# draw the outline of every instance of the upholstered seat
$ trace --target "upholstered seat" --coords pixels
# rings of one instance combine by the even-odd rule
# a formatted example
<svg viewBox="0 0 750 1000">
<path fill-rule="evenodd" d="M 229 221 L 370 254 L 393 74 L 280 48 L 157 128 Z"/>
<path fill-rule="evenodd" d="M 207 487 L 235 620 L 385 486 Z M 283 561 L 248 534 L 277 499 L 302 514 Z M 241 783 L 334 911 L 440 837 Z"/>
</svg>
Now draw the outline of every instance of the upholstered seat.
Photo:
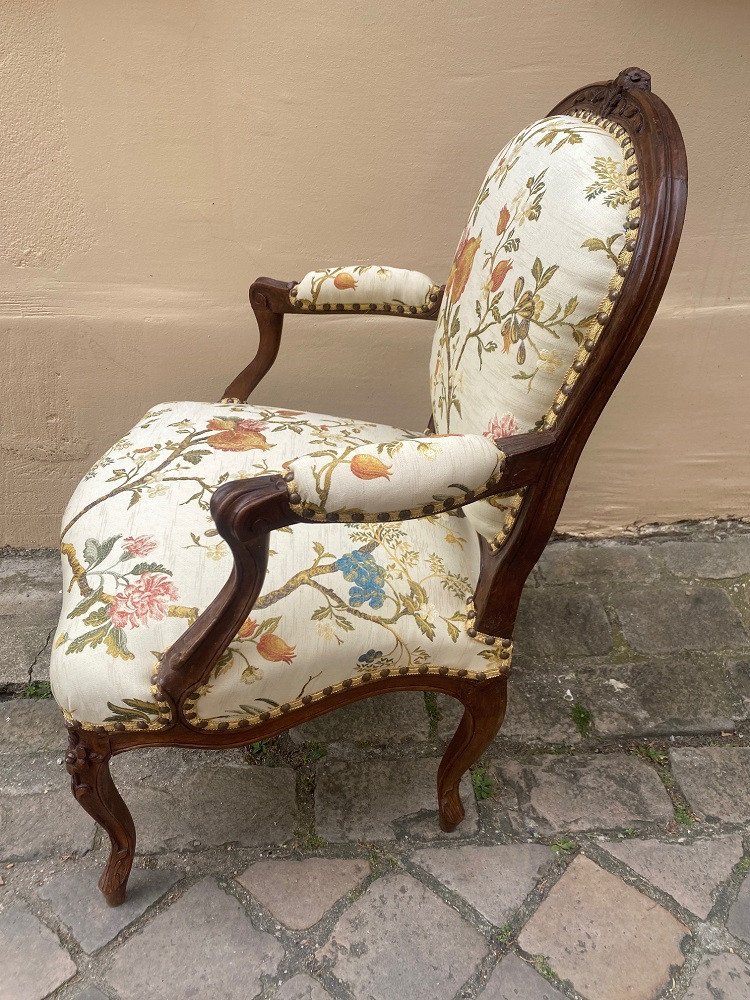
<svg viewBox="0 0 750 1000">
<path fill-rule="evenodd" d="M 356 468 L 364 486 L 389 477 L 389 454 L 378 457 L 378 446 L 420 437 L 390 426 L 262 406 L 172 402 L 155 407 L 98 462 L 76 490 L 65 513 L 63 530 L 64 602 L 51 667 L 55 693 L 68 718 L 89 727 L 155 728 L 169 720 L 152 685 L 158 658 L 205 609 L 229 576 L 232 552 L 218 535 L 208 507 L 211 495 L 221 483 L 284 470 L 292 459 L 324 449 L 370 445 L 371 458 Z M 298 523 L 274 533 L 266 579 L 252 612 L 196 700 L 193 713 L 202 726 L 228 728 L 259 721 L 257 716 L 365 677 L 383 667 L 415 673 L 468 671 L 494 677 L 510 650 L 502 646 L 490 648 L 466 632 L 466 602 L 474 592 L 479 572 L 479 538 L 460 509 L 395 524 Z"/>
</svg>

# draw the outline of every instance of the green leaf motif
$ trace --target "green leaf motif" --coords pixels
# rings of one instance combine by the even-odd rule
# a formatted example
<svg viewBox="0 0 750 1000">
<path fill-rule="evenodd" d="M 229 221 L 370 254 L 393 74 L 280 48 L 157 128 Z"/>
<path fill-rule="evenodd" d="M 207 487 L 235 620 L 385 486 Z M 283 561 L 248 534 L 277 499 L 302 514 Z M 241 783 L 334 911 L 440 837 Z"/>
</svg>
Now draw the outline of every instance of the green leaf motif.
<svg viewBox="0 0 750 1000">
<path fill-rule="evenodd" d="M 203 458 L 208 456 L 212 453 L 208 450 L 192 450 L 194 451 L 189 451 L 182 455 L 182 459 L 190 464 L 195 466 L 201 462 Z"/>
<path fill-rule="evenodd" d="M 67 616 L 68 619 L 81 616 L 91 609 L 97 603 L 102 599 L 103 589 L 101 586 L 91 594 L 80 601 Z"/>
<path fill-rule="evenodd" d="M 257 637 L 266 632 L 274 633 L 281 620 L 281 616 L 276 616 L 266 619 L 260 623 L 255 630 L 254 637 Z"/>
<path fill-rule="evenodd" d="M 586 239 L 581 246 L 587 248 L 590 252 L 603 251 L 601 250 L 607 251 L 607 246 L 601 239 L 595 238 Z"/>
<path fill-rule="evenodd" d="M 124 631 L 119 628 L 113 627 L 108 633 L 105 638 L 105 646 L 109 654 L 114 658 L 120 658 L 124 660 L 131 660 L 135 658 L 133 654 L 127 648 Z"/>
<path fill-rule="evenodd" d="M 103 642 L 107 635 L 110 629 L 110 624 L 105 624 L 95 629 L 85 633 L 70 642 L 66 650 L 66 655 L 82 652 L 88 646 L 95 648 Z"/>
<path fill-rule="evenodd" d="M 118 705 L 108 701 L 107 706 L 113 714 L 104 720 L 108 722 L 139 721 L 151 721 L 151 717 L 160 715 L 158 705 L 138 699 L 129 699 L 124 699 L 124 705 Z"/>
<path fill-rule="evenodd" d="M 97 540 L 93 538 L 88 538 L 85 543 L 83 550 L 83 558 L 89 568 L 95 565 L 100 561 L 99 550 L 99 546 Z"/>
<path fill-rule="evenodd" d="M 107 606 L 95 610 L 84 619 L 84 624 L 91 626 L 98 626 L 110 622 L 111 620 L 109 616 Z"/>
<path fill-rule="evenodd" d="M 415 622 L 421 631 L 428 639 L 433 640 L 435 636 L 435 628 L 428 620 L 419 615 L 414 614 L 413 617 Z"/>
<path fill-rule="evenodd" d="M 133 575 L 138 576 L 147 573 L 161 573 L 172 576 L 172 572 L 161 564 L 154 562 L 142 562 L 133 567 L 130 571 Z"/>
</svg>

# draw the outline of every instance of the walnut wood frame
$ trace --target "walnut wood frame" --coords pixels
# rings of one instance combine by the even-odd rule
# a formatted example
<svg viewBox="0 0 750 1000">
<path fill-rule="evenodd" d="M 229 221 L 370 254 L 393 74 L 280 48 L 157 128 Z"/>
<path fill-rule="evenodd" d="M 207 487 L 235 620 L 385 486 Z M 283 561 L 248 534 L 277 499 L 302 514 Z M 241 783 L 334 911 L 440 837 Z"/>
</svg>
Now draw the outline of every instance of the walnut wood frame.
<svg viewBox="0 0 750 1000">
<path fill-rule="evenodd" d="M 442 759 L 437 779 L 440 822 L 444 830 L 453 830 L 465 815 L 458 791 L 459 780 L 497 733 L 506 709 L 506 676 L 485 680 L 434 675 L 380 677 L 242 730 L 208 731 L 193 727 L 182 710 L 186 699 L 209 678 L 213 666 L 234 637 L 260 594 L 267 564 L 270 531 L 300 520 L 289 507 L 286 485 L 279 476 L 265 476 L 225 484 L 214 493 L 211 510 L 218 529 L 234 554 L 232 575 L 215 599 L 162 658 L 156 679 L 159 690 L 171 709 L 173 723 L 158 731 L 101 732 L 70 725 L 70 747 L 66 761 L 76 799 L 108 832 L 113 847 L 99 883 L 110 906 L 122 903 L 137 841 L 132 817 L 109 776 L 110 756 L 139 747 L 164 746 L 230 748 L 271 737 L 307 720 L 365 697 L 398 690 L 440 691 L 460 700 L 465 708 L 462 720 Z M 632 68 L 621 72 L 616 80 L 581 88 L 555 106 L 549 114 L 589 111 L 625 127 L 636 153 L 639 167 L 640 218 L 632 261 L 605 329 L 553 429 L 504 439 L 505 473 L 497 492 L 526 488 L 523 506 L 504 546 L 494 553 L 482 538 L 481 573 L 475 594 L 476 629 L 488 634 L 511 638 L 523 585 L 551 535 L 581 451 L 602 410 L 644 336 L 660 300 L 674 260 L 684 217 L 687 194 L 687 163 L 681 133 L 671 112 L 651 90 L 647 72 Z M 225 397 L 245 400 L 272 366 L 280 346 L 284 314 L 310 312 L 289 297 L 294 284 L 261 277 L 250 288 L 250 301 L 259 325 L 259 349 L 253 361 L 227 386 Z M 374 307 L 360 311 L 431 320 L 437 316 L 443 288 L 432 311 L 418 315 Z M 337 312 L 333 307 L 313 311 Z"/>
</svg>

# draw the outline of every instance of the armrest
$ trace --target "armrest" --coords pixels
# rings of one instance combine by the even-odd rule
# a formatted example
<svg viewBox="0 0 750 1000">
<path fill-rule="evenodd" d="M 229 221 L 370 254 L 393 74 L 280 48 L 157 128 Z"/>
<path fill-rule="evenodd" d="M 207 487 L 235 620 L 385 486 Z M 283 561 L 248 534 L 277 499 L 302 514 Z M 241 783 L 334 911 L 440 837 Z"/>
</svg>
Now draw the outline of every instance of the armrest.
<svg viewBox="0 0 750 1000">
<path fill-rule="evenodd" d="M 533 433 L 502 440 L 502 452 L 495 442 L 481 435 L 472 434 L 411 438 L 375 445 L 353 446 L 341 450 L 317 451 L 289 462 L 286 476 L 291 510 L 304 521 L 371 522 L 418 518 L 459 507 L 528 484 L 538 475 L 554 443 L 554 434 L 550 432 Z"/>
<path fill-rule="evenodd" d="M 297 306 L 305 311 L 320 312 L 324 311 L 351 312 L 365 311 L 393 313 L 413 316 L 436 315 L 441 290 L 426 274 L 416 271 L 372 264 L 341 266 L 310 272 L 291 289 L 290 297 Z"/>
<path fill-rule="evenodd" d="M 282 281 L 261 276 L 250 286 L 249 297 L 259 327 L 259 346 L 256 356 L 233 380 L 224 391 L 222 399 L 244 402 L 273 365 L 279 350 L 285 314 L 294 313 L 371 313 L 419 319 L 436 319 L 445 288 L 434 285 L 429 277 L 419 272 L 373 265 L 358 266 L 309 272 L 300 282 Z"/>
</svg>

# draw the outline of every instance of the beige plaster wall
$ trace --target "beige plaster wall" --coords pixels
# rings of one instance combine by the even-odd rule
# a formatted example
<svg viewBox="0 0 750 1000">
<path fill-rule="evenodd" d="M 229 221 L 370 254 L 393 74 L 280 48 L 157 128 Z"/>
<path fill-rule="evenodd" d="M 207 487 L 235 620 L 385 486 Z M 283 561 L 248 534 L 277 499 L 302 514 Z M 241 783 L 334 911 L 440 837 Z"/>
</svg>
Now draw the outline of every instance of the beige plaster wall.
<svg viewBox="0 0 750 1000">
<path fill-rule="evenodd" d="M 514 5 L 448 0 L 392 0 L 354 4 L 242 0 L 1 0 L 0 5 L 1 164 L 0 329 L 5 376 L 0 394 L 0 545 L 54 545 L 61 511 L 75 482 L 97 456 L 152 404 L 166 399 L 213 399 L 254 351 L 256 338 L 245 294 L 254 276 L 299 277 L 312 266 L 370 260 L 421 269 L 442 281 L 484 168 L 507 138 L 574 88 L 633 64 L 646 67 L 683 126 L 690 161 L 691 195 L 683 244 L 669 289 L 653 328 L 587 447 L 561 519 L 562 528 L 601 531 L 641 522 L 748 513 L 748 364 L 750 360 L 748 120 L 750 5 L 744 0 L 517 1 Z M 407 321 L 290 320 L 277 366 L 258 394 L 258 401 L 372 418 L 419 428 L 426 422 L 430 327 Z"/>
</svg>

